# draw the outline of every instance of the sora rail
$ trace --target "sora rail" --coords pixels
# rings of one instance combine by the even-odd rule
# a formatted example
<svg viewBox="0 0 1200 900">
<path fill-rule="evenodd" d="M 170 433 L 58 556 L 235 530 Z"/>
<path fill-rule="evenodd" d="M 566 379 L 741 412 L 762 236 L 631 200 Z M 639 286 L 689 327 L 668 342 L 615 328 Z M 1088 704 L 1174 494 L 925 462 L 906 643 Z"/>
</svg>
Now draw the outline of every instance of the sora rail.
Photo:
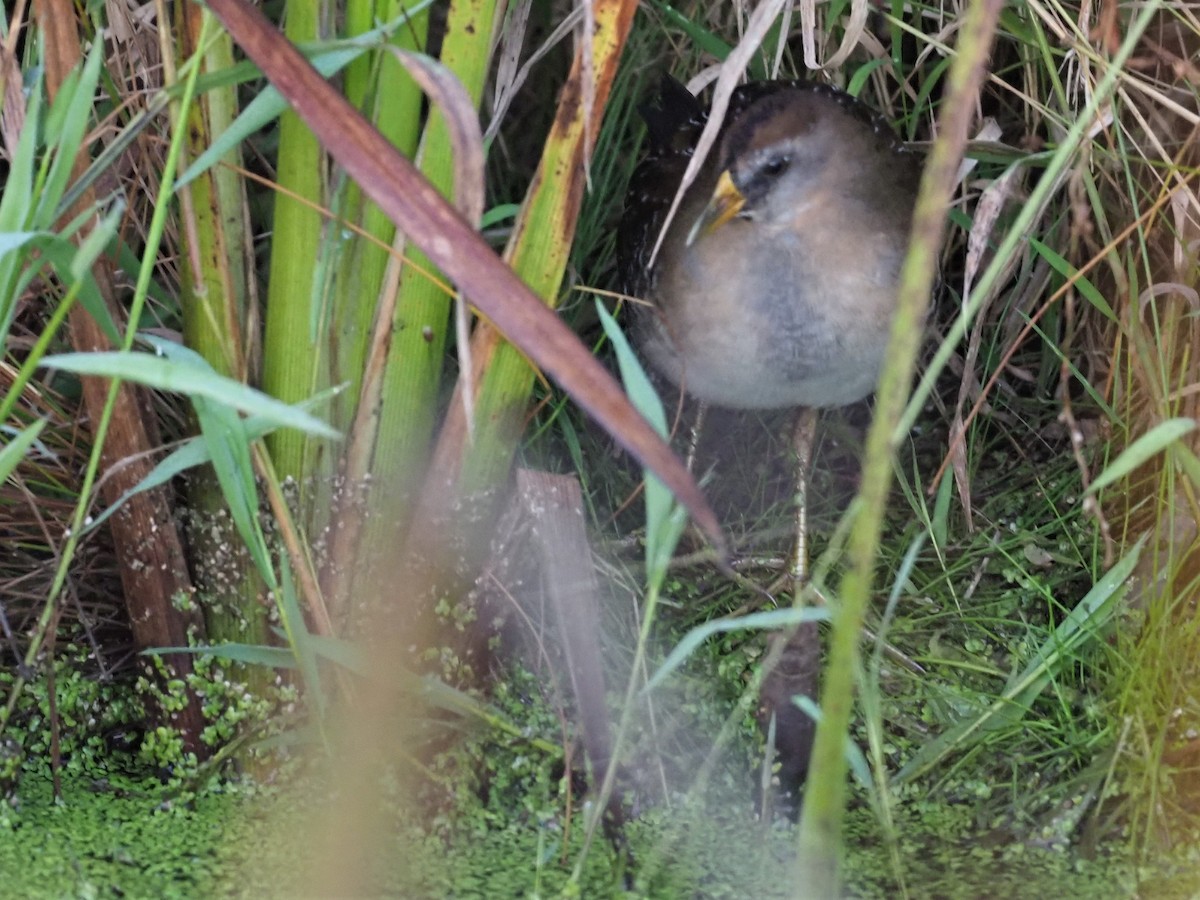
<svg viewBox="0 0 1200 900">
<path fill-rule="evenodd" d="M 874 389 L 887 341 L 900 267 L 907 247 L 920 166 L 882 119 L 849 95 L 825 85 L 805 82 L 756 82 L 734 91 L 718 142 L 672 220 L 652 267 L 650 256 L 707 116 L 698 102 L 677 80 L 666 78 L 654 106 L 644 107 L 651 149 L 633 175 L 618 236 L 619 267 L 625 292 L 649 301 L 651 308 L 639 317 L 634 337 L 650 364 L 698 400 L 730 408 L 757 409 L 841 406 L 860 400 Z"/>
<path fill-rule="evenodd" d="M 795 435 L 797 459 L 797 536 L 791 571 L 797 590 L 807 576 L 806 492 L 816 408 L 846 405 L 865 398 L 875 387 L 887 343 L 901 265 L 908 243 L 920 167 L 885 121 L 849 94 L 812 82 L 760 82 L 743 85 L 733 93 L 718 140 L 667 228 L 656 258 L 651 255 L 707 117 L 702 105 L 677 80 L 667 77 L 654 101 L 641 109 L 648 126 L 649 151 L 633 175 L 618 236 L 618 263 L 624 291 L 649 303 L 638 311 L 633 335 L 644 357 L 663 375 L 704 404 L 743 409 L 801 408 Z M 814 623 L 800 627 L 783 646 L 781 663 L 764 679 L 761 715 L 776 718 L 776 741 L 783 763 L 780 775 L 785 801 L 793 800 L 806 772 L 813 725 L 791 701 L 793 694 L 815 694 L 820 642 Z"/>
</svg>

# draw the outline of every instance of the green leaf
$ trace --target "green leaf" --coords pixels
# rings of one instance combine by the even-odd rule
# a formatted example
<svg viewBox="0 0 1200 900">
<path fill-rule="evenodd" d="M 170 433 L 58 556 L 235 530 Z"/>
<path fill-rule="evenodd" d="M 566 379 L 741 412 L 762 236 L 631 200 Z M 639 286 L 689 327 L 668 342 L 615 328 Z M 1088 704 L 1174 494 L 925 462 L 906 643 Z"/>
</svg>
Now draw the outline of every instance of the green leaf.
<svg viewBox="0 0 1200 900">
<path fill-rule="evenodd" d="M 683 664 L 690 655 L 705 641 L 714 634 L 748 630 L 771 630 L 794 626 L 807 622 L 830 620 L 830 612 L 824 608 L 809 607 L 802 609 L 791 608 L 766 611 L 735 618 L 714 620 L 691 629 L 673 650 L 643 688 L 644 693 L 652 690 Z"/>
<path fill-rule="evenodd" d="M 126 204 L 121 200 L 117 200 L 103 217 L 99 219 L 79 245 L 71 264 L 70 273 L 75 280 L 87 277 L 91 273 L 92 267 L 98 257 L 110 244 L 117 233 L 118 227 L 125 213 Z"/>
<path fill-rule="evenodd" d="M 202 396 L 193 396 L 192 401 L 197 414 L 201 430 L 218 482 L 234 523 L 260 574 L 270 587 L 276 588 L 274 571 L 258 517 L 259 503 L 249 445 L 250 440 L 245 431 L 244 422 L 236 412 L 227 406 L 215 403 Z"/>
<path fill-rule="evenodd" d="M 675 500 L 673 495 L 659 479 L 648 472 L 645 477 L 646 539 L 647 582 L 652 585 L 660 584 L 665 577 L 668 565 L 687 522 L 686 512 Z M 663 438 L 667 438 L 667 422 L 664 409 L 649 379 L 619 326 L 598 299 L 596 309 L 607 337 L 613 344 L 626 393 L 634 406 Z"/>
<path fill-rule="evenodd" d="M 40 130 L 43 107 L 43 82 L 40 69 L 38 77 L 29 90 L 25 124 L 20 130 L 16 151 L 9 161 L 9 168 L 4 181 L 4 189 L 0 193 L 0 231 L 9 232 L 26 230 L 30 225 L 35 166 L 37 155 L 37 138 Z M 0 297 L 0 303 L 11 302 L 16 298 Z"/>
<path fill-rule="evenodd" d="M 675 25 L 685 32 L 696 49 L 710 54 L 718 60 L 723 61 L 727 58 L 732 49 L 730 45 L 716 36 L 710 29 L 701 24 L 697 23 L 665 2 L 658 2 L 654 4 L 662 13 L 667 21 Z"/>
<path fill-rule="evenodd" d="M 0 260 L 8 254 L 13 253 L 39 241 L 54 238 L 54 233 L 45 231 L 11 231 L 0 233 Z"/>
<path fill-rule="evenodd" d="M 480 223 L 480 229 L 485 230 L 498 224 L 503 221 L 515 218 L 520 210 L 520 205 L 513 203 L 508 203 L 495 206 L 485 212 L 482 217 Z"/>
<path fill-rule="evenodd" d="M 367 661 L 360 647 L 350 641 L 330 636 L 312 634 L 310 638 L 312 648 L 315 653 L 358 675 L 364 675 L 368 673 Z"/>
<path fill-rule="evenodd" d="M 193 398 L 205 397 L 245 413 L 257 415 L 269 421 L 276 427 L 287 427 L 329 438 L 340 438 L 339 433 L 323 422 L 295 407 L 284 403 L 232 379 L 217 374 L 210 366 L 197 356 L 198 362 L 135 352 L 95 352 L 63 354 L 46 357 L 41 365 L 79 374 L 119 378 L 162 390 L 177 392 Z"/>
<path fill-rule="evenodd" d="M 1124 477 L 1183 437 L 1196 429 L 1196 421 L 1189 418 L 1176 418 L 1161 422 L 1130 444 L 1096 479 L 1090 486 L 1087 493 L 1095 493 Z"/>
<path fill-rule="evenodd" d="M 877 69 L 890 64 L 886 58 L 877 58 L 867 62 L 855 70 L 845 88 L 846 92 L 852 96 L 858 97 L 870 76 Z"/>
<path fill-rule="evenodd" d="M 931 524 L 932 528 L 932 536 L 936 547 L 941 551 L 948 547 L 949 524 L 949 513 L 954 479 L 951 471 L 947 470 L 943 475 L 935 500 L 934 511 Z"/>
<path fill-rule="evenodd" d="M 224 157 L 250 137 L 279 117 L 289 106 L 275 87 L 267 85 L 243 110 L 224 132 L 214 138 L 210 145 L 177 179 L 173 188 L 177 191 L 215 165 Z M 313 65 L 323 76 L 331 77 L 368 49 L 364 47 L 341 48 L 334 52 L 317 55 L 310 60 Z"/>
<path fill-rule="evenodd" d="M 632 402 L 639 411 L 662 437 L 668 437 L 667 419 L 662 405 L 645 371 L 620 327 L 601 302 L 597 299 L 596 308 L 606 335 L 614 346 L 623 382 Z"/>
<path fill-rule="evenodd" d="M 317 720 L 324 736 L 324 722 L 327 709 L 327 696 L 321 680 L 312 634 L 308 630 L 299 606 L 289 558 L 284 554 L 280 560 L 280 579 L 276 595 L 280 618 L 292 651 L 299 664 L 309 699 L 313 702 L 317 715 Z"/>
<path fill-rule="evenodd" d="M 56 235 L 54 238 L 38 245 L 39 251 L 44 258 L 49 261 L 61 278 L 72 287 L 78 286 L 78 299 L 85 309 L 100 326 L 106 337 L 115 345 L 119 345 L 122 339 L 106 303 L 90 270 L 83 270 L 81 278 L 76 280 L 72 273 L 79 255 L 79 248 L 68 239 Z"/>
<path fill-rule="evenodd" d="M 1097 288 L 1085 277 L 1079 275 L 1076 267 L 1047 245 L 1030 236 L 1029 243 L 1058 273 L 1068 280 L 1074 280 L 1075 287 L 1086 300 L 1112 322 L 1116 322 L 1117 318 L 1110 305 Z"/>
<path fill-rule="evenodd" d="M 0 485 L 4 482 L 24 457 L 26 451 L 37 439 L 45 424 L 45 420 L 39 419 L 27 428 L 19 432 L 0 449 Z M 2 430 L 9 431 L 8 427 L 4 426 Z"/>
<path fill-rule="evenodd" d="M 81 69 L 73 71 L 55 97 L 47 124 L 47 139 L 53 146 L 54 156 L 41 193 L 37 200 L 36 225 L 49 229 L 61 217 L 60 201 L 71 178 L 84 136 L 93 120 L 94 99 L 105 50 L 104 42 L 96 41 Z"/>
<path fill-rule="evenodd" d="M 964 749 L 977 743 L 988 733 L 1004 727 L 1015 727 L 1028 712 L 1032 703 L 1057 674 L 1062 661 L 1074 655 L 1085 641 L 1099 636 L 1110 621 L 1127 588 L 1127 582 L 1139 559 L 1147 539 L 1144 535 L 1094 586 L 1039 649 L 1030 664 L 1011 679 L 1003 694 L 978 715 L 957 723 L 923 746 L 904 766 L 893 780 L 894 785 L 913 780 L 928 771 L 952 751 Z"/>
<path fill-rule="evenodd" d="M 211 459 L 209 448 L 202 437 L 198 436 L 186 440 L 152 469 L 138 484 L 128 490 L 90 523 L 87 531 L 98 527 L 134 495 L 163 485 L 190 468 L 209 463 Z M 261 437 L 278 427 L 275 423 L 259 416 L 250 416 L 244 420 L 243 425 L 247 439 L 253 440 Z M 339 391 L 332 387 L 297 405 L 308 410 L 322 405 Z"/>
<path fill-rule="evenodd" d="M 216 137 L 211 144 L 180 176 L 175 183 L 176 190 L 198 177 L 241 143 L 279 117 L 288 105 L 276 88 L 268 84 L 243 110 L 224 132 Z M 409 19 L 432 5 L 432 0 L 422 0 L 403 10 L 389 22 L 349 40 L 322 42 L 318 45 L 306 45 L 299 48 L 316 70 L 328 78 L 336 74 L 364 53 L 382 46 L 397 29 L 405 27 Z M 229 76 L 210 83 L 211 75 L 203 82 L 203 89 L 210 89 L 230 81 Z"/>
<path fill-rule="evenodd" d="M 1186 445 L 1181 443 L 1171 448 L 1171 455 L 1195 486 L 1200 487 L 1200 459 Z"/>
<path fill-rule="evenodd" d="M 1117 602 L 1123 595 L 1126 582 L 1136 566 L 1147 537 L 1143 536 L 1118 563 L 1103 575 L 1040 647 L 1024 670 L 1009 682 L 1005 693 L 1013 693 L 1019 706 L 1027 708 L 1050 681 L 1062 659 L 1078 650 L 1085 641 L 1101 636 L 1116 611 Z"/>
<path fill-rule="evenodd" d="M 77 246 L 70 240 L 58 234 L 45 231 L 15 231 L 0 233 L 0 283 L 12 283 L 9 298 L 19 296 L 40 271 L 41 265 L 28 266 L 18 273 L 18 269 L 35 253 L 51 265 L 62 280 L 72 286 L 78 283 L 80 300 L 111 341 L 118 344 L 120 336 L 90 271 L 90 265 L 104 248 L 96 244 L 109 242 L 120 218 L 110 215 L 93 232 L 83 246 Z M 5 320 L 13 308 L 11 302 L 0 299 L 0 336 L 9 325 Z"/>
<path fill-rule="evenodd" d="M 865 789 L 869 791 L 872 787 L 872 782 L 869 765 L 863 752 L 851 737 L 847 734 L 844 753 L 849 767 L 856 780 Z M 819 724 L 821 717 L 821 711 L 812 698 L 804 695 L 797 695 L 792 698 L 792 703 L 815 722 Z"/>
<path fill-rule="evenodd" d="M 151 648 L 141 651 L 141 655 L 161 655 L 178 653 L 211 655 L 243 663 L 283 669 L 296 669 L 296 659 L 289 649 L 262 645 L 251 645 L 236 643 L 226 643 L 210 646 L 188 647 L 163 647 Z"/>
</svg>

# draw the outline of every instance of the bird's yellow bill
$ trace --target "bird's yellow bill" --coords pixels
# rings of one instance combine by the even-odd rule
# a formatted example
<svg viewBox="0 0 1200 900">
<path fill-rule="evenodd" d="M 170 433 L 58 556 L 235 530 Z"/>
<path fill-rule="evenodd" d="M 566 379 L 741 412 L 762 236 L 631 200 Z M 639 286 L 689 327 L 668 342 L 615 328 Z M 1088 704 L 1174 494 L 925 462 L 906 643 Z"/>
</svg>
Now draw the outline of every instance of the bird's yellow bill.
<svg viewBox="0 0 1200 900">
<path fill-rule="evenodd" d="M 728 169 L 720 175 L 709 203 L 693 225 L 687 237 L 687 245 L 691 245 L 699 238 L 713 233 L 741 211 L 745 203 L 745 198 L 733 182 Z"/>
</svg>

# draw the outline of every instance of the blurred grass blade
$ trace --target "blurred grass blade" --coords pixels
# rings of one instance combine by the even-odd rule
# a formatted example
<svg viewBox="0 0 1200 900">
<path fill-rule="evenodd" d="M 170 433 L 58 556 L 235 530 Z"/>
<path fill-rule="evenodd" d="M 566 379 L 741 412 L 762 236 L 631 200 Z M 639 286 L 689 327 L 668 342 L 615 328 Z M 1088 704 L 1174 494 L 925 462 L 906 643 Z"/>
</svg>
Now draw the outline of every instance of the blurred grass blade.
<svg viewBox="0 0 1200 900">
<path fill-rule="evenodd" d="M 1172 456 L 1195 486 L 1200 487 L 1200 458 L 1186 445 L 1181 443 L 1172 448 Z"/>
<path fill-rule="evenodd" d="M 14 253 L 35 242 L 55 238 L 55 233 L 46 231 L 11 231 L 0 233 L 0 260 L 10 253 Z"/>
<path fill-rule="evenodd" d="M 320 635 L 310 635 L 309 640 L 314 653 L 337 664 L 359 676 L 366 676 L 370 671 L 366 657 L 360 648 L 351 642 L 346 640 L 330 636 Z"/>
</svg>

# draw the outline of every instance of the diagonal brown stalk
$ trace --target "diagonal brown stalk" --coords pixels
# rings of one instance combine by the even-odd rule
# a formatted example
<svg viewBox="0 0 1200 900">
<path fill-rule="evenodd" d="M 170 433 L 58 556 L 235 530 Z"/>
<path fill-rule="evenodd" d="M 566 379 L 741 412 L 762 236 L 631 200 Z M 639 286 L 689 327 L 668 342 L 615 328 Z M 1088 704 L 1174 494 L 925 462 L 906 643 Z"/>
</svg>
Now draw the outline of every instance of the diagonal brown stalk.
<svg viewBox="0 0 1200 900">
<path fill-rule="evenodd" d="M 173 598 L 192 594 L 181 538 L 174 523 L 167 490 L 158 489 L 135 494 L 109 522 L 135 641 L 140 648 L 187 645 L 189 629 L 200 625 L 194 615 L 177 610 Z M 108 430 L 100 460 L 109 473 L 101 485 L 105 501 L 111 504 L 144 478 L 152 466 L 151 452 L 160 445 L 145 399 L 133 385 L 122 384 L 115 388 Z M 48 91 L 52 97 L 82 59 L 73 4 L 65 0 L 43 0 L 35 10 L 44 39 Z M 75 350 L 86 351 L 111 348 L 103 330 L 82 306 L 75 306 L 69 317 L 70 339 Z M 200 736 L 203 722 L 198 699 L 189 691 L 185 704 L 175 720 L 187 749 L 204 754 Z M 103 421 L 111 389 L 106 379 L 83 378 L 83 403 L 91 424 Z M 93 273 L 115 322 L 122 320 L 113 289 L 111 264 L 101 257 Z M 63 218 L 67 221 L 95 204 L 95 194 L 89 189 Z M 187 655 L 172 655 L 165 658 L 181 678 L 192 670 Z M 81 155 L 74 163 L 75 178 L 87 170 L 87 159 Z"/>
<path fill-rule="evenodd" d="M 724 552 L 724 540 L 717 521 L 695 482 L 669 447 L 633 408 L 613 378 L 554 314 L 523 284 L 510 267 L 498 260 L 476 232 L 355 109 L 254 9 L 240 0 L 214 0 L 209 6 L 350 175 L 460 287 L 484 315 L 621 442 L 642 463 L 657 474 L 689 510 L 700 527 Z"/>
</svg>

